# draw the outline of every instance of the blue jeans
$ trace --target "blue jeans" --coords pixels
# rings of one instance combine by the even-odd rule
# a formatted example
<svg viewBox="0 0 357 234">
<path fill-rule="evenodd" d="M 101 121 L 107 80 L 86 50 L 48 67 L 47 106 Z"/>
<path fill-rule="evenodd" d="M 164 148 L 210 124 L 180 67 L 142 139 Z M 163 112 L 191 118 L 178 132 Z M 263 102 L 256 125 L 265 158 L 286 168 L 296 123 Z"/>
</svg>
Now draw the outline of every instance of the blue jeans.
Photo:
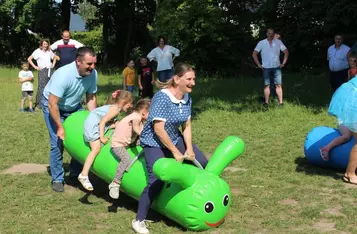
<svg viewBox="0 0 357 234">
<path fill-rule="evenodd" d="M 167 80 L 169 80 L 174 74 L 174 69 L 170 69 L 166 70 L 158 71 L 158 78 L 160 82 L 167 82 Z"/>
<path fill-rule="evenodd" d="M 64 148 L 63 145 L 63 141 L 57 137 L 57 127 L 52 118 L 49 111 L 48 104 L 48 100 L 43 96 L 41 103 L 45 121 L 49 132 L 50 142 L 50 167 L 52 179 L 52 182 L 64 182 L 63 156 L 63 152 Z M 82 165 L 77 161 L 72 158 L 69 167 L 70 173 L 70 177 L 77 177 L 81 171 Z M 60 116 L 62 124 L 66 118 L 75 112 L 83 109 L 80 103 L 77 108 L 73 112 L 68 112 L 60 111 Z"/>
<path fill-rule="evenodd" d="M 127 86 L 127 90 L 133 94 L 135 90 L 135 86 Z"/>
<path fill-rule="evenodd" d="M 274 84 L 277 85 L 281 85 L 282 83 L 282 77 L 281 68 L 279 67 L 275 68 L 264 68 L 263 72 L 264 84 L 266 86 L 270 85 L 270 80 L 274 80 Z"/>
</svg>

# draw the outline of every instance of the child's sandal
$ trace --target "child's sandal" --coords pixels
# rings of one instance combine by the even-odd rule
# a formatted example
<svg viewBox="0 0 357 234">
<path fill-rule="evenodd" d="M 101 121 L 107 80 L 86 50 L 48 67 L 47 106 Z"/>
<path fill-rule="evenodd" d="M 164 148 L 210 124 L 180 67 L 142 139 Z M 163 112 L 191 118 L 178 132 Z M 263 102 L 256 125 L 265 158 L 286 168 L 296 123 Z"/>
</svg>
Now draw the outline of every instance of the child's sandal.
<svg viewBox="0 0 357 234">
<path fill-rule="evenodd" d="M 83 176 L 81 173 L 78 177 L 79 182 L 80 182 L 85 189 L 89 191 L 93 191 L 93 187 L 89 180 L 88 176 Z"/>
</svg>

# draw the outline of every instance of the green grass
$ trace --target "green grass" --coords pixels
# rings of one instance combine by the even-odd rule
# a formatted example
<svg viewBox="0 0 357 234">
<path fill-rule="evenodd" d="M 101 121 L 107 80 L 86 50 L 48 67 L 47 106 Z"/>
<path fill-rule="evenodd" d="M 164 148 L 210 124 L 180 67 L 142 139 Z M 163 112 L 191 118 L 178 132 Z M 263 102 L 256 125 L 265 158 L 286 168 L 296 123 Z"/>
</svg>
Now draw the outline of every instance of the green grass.
<svg viewBox="0 0 357 234">
<path fill-rule="evenodd" d="M 262 92 L 262 81 L 258 72 L 256 76 L 231 79 L 222 79 L 210 77 L 198 77 L 196 86 L 192 94 L 194 115 L 193 130 L 193 140 L 206 154 L 211 154 L 219 143 L 228 135 L 237 135 L 245 141 L 246 147 L 244 154 L 230 165 L 234 170 L 225 171 L 222 176 L 230 185 L 233 196 L 233 204 L 224 224 L 220 227 L 206 233 L 320 233 L 327 230 L 333 233 L 356 233 L 357 204 L 354 199 L 357 195 L 357 190 L 352 186 L 348 186 L 340 179 L 343 172 L 318 168 L 308 164 L 304 158 L 303 147 L 306 134 L 314 127 L 320 125 L 335 126 L 335 119 L 327 116 L 327 108 L 331 95 L 326 75 L 292 74 L 284 74 L 285 108 L 277 108 L 273 101 L 269 111 L 264 112 L 257 100 Z M 138 202 L 123 195 L 117 204 L 108 198 L 106 184 L 98 180 L 95 186 L 97 191 L 87 198 L 83 191 L 66 186 L 66 193 L 53 193 L 50 186 L 50 178 L 47 173 L 26 175 L 0 175 L 0 233 L 132 233 L 130 224 L 135 215 Z M 0 147 L 1 151 L 0 171 L 18 163 L 30 163 L 49 164 L 49 143 L 47 130 L 41 112 L 32 113 L 19 113 L 19 103 L 21 96 L 20 86 L 16 81 L 18 70 L 0 69 L 1 95 Z M 103 104 L 108 94 L 115 89 L 121 87 L 119 76 L 101 76 L 99 80 L 99 104 Z M 150 226 L 151 233 L 183 233 L 180 227 L 158 215 L 153 215 L 158 221 Z M 65 163 L 69 162 L 69 156 L 65 154 Z M 86 204 L 86 198 L 90 204 Z"/>
</svg>

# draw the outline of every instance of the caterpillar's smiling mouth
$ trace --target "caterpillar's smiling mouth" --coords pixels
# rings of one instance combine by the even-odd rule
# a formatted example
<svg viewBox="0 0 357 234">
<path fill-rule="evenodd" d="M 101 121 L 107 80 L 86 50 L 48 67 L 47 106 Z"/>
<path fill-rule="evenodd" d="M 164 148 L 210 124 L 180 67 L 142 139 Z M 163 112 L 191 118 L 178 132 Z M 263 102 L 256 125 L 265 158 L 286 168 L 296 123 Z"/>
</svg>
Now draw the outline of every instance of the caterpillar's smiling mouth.
<svg viewBox="0 0 357 234">
<path fill-rule="evenodd" d="M 205 221 L 204 221 L 207 226 L 208 224 L 208 226 L 213 228 L 219 226 L 224 220 L 224 216 L 222 219 L 215 223 L 209 223 Z"/>
</svg>

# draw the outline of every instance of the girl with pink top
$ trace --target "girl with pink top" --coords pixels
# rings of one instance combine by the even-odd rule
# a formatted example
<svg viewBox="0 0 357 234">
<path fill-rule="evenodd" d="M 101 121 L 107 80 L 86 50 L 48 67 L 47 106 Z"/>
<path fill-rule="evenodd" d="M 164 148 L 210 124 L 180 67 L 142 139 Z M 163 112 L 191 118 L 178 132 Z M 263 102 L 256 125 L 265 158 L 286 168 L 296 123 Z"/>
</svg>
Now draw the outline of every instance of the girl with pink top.
<svg viewBox="0 0 357 234">
<path fill-rule="evenodd" d="M 127 147 L 128 147 L 133 143 L 135 143 L 140 135 L 143 128 L 143 122 L 147 120 L 149 111 L 150 104 L 150 100 L 146 99 L 142 99 L 137 102 L 134 108 L 134 112 L 127 116 L 117 123 L 115 128 L 111 143 L 111 150 L 117 158 L 119 158 L 120 162 L 117 169 L 116 174 L 113 180 L 109 185 L 109 195 L 114 199 L 118 199 L 121 180 L 125 171 L 131 163 L 130 157 L 127 151 Z"/>
</svg>

